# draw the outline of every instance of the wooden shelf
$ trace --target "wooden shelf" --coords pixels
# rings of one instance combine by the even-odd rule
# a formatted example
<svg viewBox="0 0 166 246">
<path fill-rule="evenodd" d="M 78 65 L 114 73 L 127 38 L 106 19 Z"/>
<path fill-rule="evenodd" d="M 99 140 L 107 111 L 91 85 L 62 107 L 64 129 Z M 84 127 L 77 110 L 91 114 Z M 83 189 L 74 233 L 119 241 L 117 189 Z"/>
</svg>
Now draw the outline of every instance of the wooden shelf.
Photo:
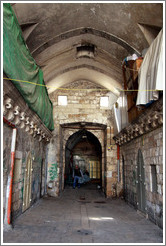
<svg viewBox="0 0 166 246">
<path fill-rule="evenodd" d="M 124 85 L 124 89 L 127 90 L 138 90 L 138 71 L 142 63 L 143 59 L 144 58 L 138 58 L 137 60 L 133 60 L 127 61 L 127 65 L 123 65 L 123 71 Z M 126 90 L 128 109 L 128 115 L 129 123 L 130 123 L 138 117 L 141 112 L 140 112 L 136 106 L 137 91 L 131 91 L 127 92 Z"/>
</svg>

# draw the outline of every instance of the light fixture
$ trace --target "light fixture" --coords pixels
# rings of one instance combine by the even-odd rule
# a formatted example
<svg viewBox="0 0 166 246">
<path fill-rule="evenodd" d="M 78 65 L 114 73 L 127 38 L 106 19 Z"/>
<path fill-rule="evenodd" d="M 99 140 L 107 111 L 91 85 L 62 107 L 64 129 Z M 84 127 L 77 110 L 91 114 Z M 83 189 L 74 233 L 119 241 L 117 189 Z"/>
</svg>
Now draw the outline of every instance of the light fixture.
<svg viewBox="0 0 166 246">
<path fill-rule="evenodd" d="M 77 58 L 85 57 L 88 58 L 94 58 L 95 54 L 95 46 L 92 44 L 81 44 L 81 45 L 77 47 L 76 59 Z"/>
</svg>

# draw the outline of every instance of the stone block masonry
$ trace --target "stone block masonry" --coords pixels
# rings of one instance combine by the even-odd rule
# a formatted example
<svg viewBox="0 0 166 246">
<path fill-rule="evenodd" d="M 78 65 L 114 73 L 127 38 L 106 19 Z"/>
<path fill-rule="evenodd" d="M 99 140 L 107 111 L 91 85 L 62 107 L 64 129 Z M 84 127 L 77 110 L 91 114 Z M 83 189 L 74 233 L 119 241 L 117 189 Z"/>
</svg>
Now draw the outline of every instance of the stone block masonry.
<svg viewBox="0 0 166 246">
<path fill-rule="evenodd" d="M 100 108 L 100 97 L 104 96 L 108 96 L 109 98 L 109 92 L 102 91 L 95 91 L 85 90 L 85 88 L 94 89 L 101 89 L 101 87 L 96 87 L 96 85 L 92 83 L 85 81 L 82 81 L 78 82 L 74 82 L 69 86 L 71 87 L 65 87 L 69 90 L 58 90 L 53 93 L 49 96 L 52 101 L 54 106 L 54 120 L 55 124 L 62 124 L 72 122 L 85 121 L 92 122 L 96 122 L 110 125 L 113 117 L 112 110 L 109 109 L 111 108 L 105 107 Z M 62 106 L 58 105 L 58 96 L 60 96 L 63 95 L 67 96 L 67 104 L 66 106 Z M 77 88 L 78 90 L 77 91 L 71 90 Z"/>
<path fill-rule="evenodd" d="M 87 81 L 77 81 L 65 86 L 63 90 L 59 89 L 50 94 L 50 98 L 53 103 L 54 121 L 55 129 L 53 133 L 54 135 L 53 139 L 49 145 L 48 154 L 48 162 L 50 166 L 53 163 L 57 163 L 60 170 L 58 176 L 58 180 L 55 180 L 55 182 L 51 182 L 51 188 L 50 185 L 50 178 L 48 175 L 47 184 L 49 185 L 48 192 L 51 195 L 56 196 L 63 190 L 64 186 L 64 178 L 63 176 L 65 168 L 65 145 L 69 137 L 80 129 L 61 129 L 61 125 L 66 124 L 82 122 L 102 124 L 106 126 L 107 131 L 105 139 L 104 132 L 100 130 L 90 130 L 98 139 L 102 147 L 102 176 L 103 180 L 107 181 L 107 177 L 109 180 L 108 171 L 112 171 L 111 182 L 103 182 L 104 188 L 107 196 L 112 196 L 112 188 L 117 182 L 117 152 L 115 144 L 110 147 L 110 145 L 115 142 L 112 140 L 113 135 L 114 123 L 112 105 L 109 105 L 105 107 L 100 107 L 100 101 L 101 97 L 108 97 L 111 101 L 111 95 L 109 91 L 102 90 L 103 88 L 91 82 Z M 58 105 L 58 96 L 67 96 L 67 105 Z M 60 185 L 57 188 L 57 182 Z M 52 151 L 54 148 L 54 152 Z"/>
<path fill-rule="evenodd" d="M 140 150 L 143 156 L 145 180 L 145 212 L 149 218 L 151 220 L 159 226 L 162 227 L 163 225 L 163 128 L 161 127 L 155 130 L 135 139 L 128 143 L 121 146 L 120 150 L 121 160 L 121 167 L 122 165 L 122 159 L 124 159 L 124 181 L 126 190 L 125 191 L 125 199 L 137 209 L 139 209 L 138 202 L 139 204 L 139 194 L 138 196 L 139 191 L 137 186 L 138 182 L 138 171 L 139 165 L 138 154 L 138 150 Z"/>
<path fill-rule="evenodd" d="M 17 129 L 16 150 L 15 161 L 13 181 L 12 196 L 12 222 L 23 212 L 24 193 L 26 188 L 25 185 L 24 180 L 27 178 L 25 170 L 26 170 L 27 159 L 29 154 L 31 155 L 32 167 L 32 174 L 31 187 L 30 202 L 29 206 L 35 203 L 40 197 L 41 191 L 41 171 L 42 165 L 45 165 L 45 159 L 46 147 L 44 143 L 39 141 L 31 136 L 21 129 Z M 3 147 L 4 156 L 3 169 L 5 169 L 3 182 L 4 182 L 3 194 L 4 202 L 3 211 L 5 216 L 6 200 L 6 192 L 8 175 L 10 171 L 10 150 L 12 133 L 12 129 L 6 125 L 4 125 L 4 133 L 5 139 Z M 42 175 L 46 176 L 43 172 Z"/>
</svg>

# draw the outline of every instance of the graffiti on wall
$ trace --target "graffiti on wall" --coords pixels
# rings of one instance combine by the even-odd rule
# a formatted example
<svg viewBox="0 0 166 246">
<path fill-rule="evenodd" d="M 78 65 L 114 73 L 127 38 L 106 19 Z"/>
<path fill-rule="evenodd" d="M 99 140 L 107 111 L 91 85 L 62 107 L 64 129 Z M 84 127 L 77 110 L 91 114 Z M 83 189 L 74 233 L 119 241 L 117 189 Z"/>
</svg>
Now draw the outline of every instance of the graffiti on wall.
<svg viewBox="0 0 166 246">
<path fill-rule="evenodd" d="M 57 163 L 55 163 L 51 164 L 51 168 L 50 166 L 48 173 L 49 172 L 50 179 L 51 181 L 55 180 L 56 177 L 57 179 Z"/>
</svg>

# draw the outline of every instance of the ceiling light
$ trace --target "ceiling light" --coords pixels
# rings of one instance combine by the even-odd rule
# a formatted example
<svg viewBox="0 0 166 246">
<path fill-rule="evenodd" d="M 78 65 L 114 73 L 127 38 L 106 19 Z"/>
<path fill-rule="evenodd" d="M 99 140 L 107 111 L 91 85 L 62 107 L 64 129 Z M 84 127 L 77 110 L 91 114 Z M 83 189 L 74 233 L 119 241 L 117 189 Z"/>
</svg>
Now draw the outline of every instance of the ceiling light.
<svg viewBox="0 0 166 246">
<path fill-rule="evenodd" d="M 94 58 L 95 48 L 95 46 L 91 44 L 86 44 L 84 45 L 78 46 L 77 49 L 76 57 L 79 58 L 83 57 L 90 58 Z"/>
</svg>

